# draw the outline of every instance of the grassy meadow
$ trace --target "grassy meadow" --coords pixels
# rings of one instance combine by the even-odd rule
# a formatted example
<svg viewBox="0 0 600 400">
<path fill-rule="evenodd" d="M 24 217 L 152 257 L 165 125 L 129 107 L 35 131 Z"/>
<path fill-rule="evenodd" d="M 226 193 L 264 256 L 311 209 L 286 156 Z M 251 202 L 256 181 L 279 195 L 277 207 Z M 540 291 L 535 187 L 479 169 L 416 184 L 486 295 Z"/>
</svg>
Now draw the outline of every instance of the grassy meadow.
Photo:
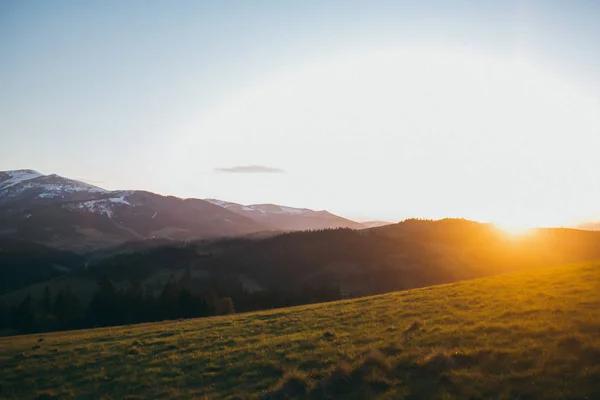
<svg viewBox="0 0 600 400">
<path fill-rule="evenodd" d="M 229 316 L 78 331 L 0 338 L 0 399 L 176 399 L 185 398 L 208 399 L 372 399 L 595 399 L 600 398 L 600 262 L 530 271 L 345 301 Z"/>
</svg>

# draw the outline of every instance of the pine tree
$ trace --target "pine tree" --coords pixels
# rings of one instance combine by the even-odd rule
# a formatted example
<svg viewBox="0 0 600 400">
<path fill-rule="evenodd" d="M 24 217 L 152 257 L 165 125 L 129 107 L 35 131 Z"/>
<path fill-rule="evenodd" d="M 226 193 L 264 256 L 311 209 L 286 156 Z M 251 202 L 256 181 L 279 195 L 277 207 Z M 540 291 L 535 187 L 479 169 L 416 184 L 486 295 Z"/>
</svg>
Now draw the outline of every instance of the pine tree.
<svg viewBox="0 0 600 400">
<path fill-rule="evenodd" d="M 172 319 L 179 318 L 179 312 L 178 308 L 179 304 L 179 295 L 181 290 L 180 285 L 176 283 L 169 280 L 165 285 L 159 297 L 159 304 L 162 311 L 162 318 L 167 319 Z"/>
<path fill-rule="evenodd" d="M 70 329 L 78 327 L 82 314 L 79 298 L 72 292 L 70 286 L 68 286 L 60 290 L 54 302 L 54 313 L 62 329 Z"/>
<path fill-rule="evenodd" d="M 52 314 L 52 299 L 50 290 L 48 286 L 46 286 L 44 291 L 44 295 L 42 303 L 42 310 L 44 314 Z"/>
<path fill-rule="evenodd" d="M 146 322 L 151 321 L 157 321 L 160 317 L 158 308 L 158 304 L 151 290 L 147 289 L 144 293 L 143 301 L 142 316 L 142 321 Z"/>
<path fill-rule="evenodd" d="M 194 308 L 193 298 L 189 290 L 185 289 L 181 289 L 178 295 L 178 304 L 177 308 L 178 316 L 182 318 L 191 318 L 196 316 L 196 311 Z"/>
<path fill-rule="evenodd" d="M 33 331 L 34 327 L 35 318 L 35 314 L 33 304 L 33 299 L 29 293 L 24 300 L 16 307 L 12 308 L 11 313 L 12 326 L 22 333 L 29 333 Z"/>
<path fill-rule="evenodd" d="M 87 314 L 88 324 L 92 326 L 106 326 L 113 325 L 118 323 L 118 313 L 117 309 L 118 305 L 118 294 L 111 282 L 107 277 L 103 277 L 98 283 L 99 287 L 95 293 L 88 307 Z"/>
<path fill-rule="evenodd" d="M 4 329 L 9 327 L 10 326 L 9 317 L 9 313 L 7 308 L 4 303 L 0 303 L 0 329 Z"/>
<path fill-rule="evenodd" d="M 143 321 L 144 303 L 144 290 L 139 280 L 132 280 L 124 295 L 124 317 L 126 323 L 137 323 Z"/>
<path fill-rule="evenodd" d="M 225 297 L 220 300 L 221 308 L 220 313 L 221 315 L 225 315 L 234 314 L 235 312 L 234 305 L 232 299 L 229 297 Z"/>
</svg>

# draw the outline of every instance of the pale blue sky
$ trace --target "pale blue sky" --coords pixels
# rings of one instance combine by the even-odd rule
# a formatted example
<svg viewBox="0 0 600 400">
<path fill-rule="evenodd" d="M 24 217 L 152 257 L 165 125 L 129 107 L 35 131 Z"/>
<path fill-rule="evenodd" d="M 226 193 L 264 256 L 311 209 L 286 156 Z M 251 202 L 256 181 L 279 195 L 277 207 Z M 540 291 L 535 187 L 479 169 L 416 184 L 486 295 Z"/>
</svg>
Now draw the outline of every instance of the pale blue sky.
<svg viewBox="0 0 600 400">
<path fill-rule="evenodd" d="M 395 103 L 408 115 L 435 120 L 440 110 L 434 105 L 411 101 L 427 90 L 451 103 L 463 86 L 436 85 L 443 93 L 427 87 L 427 82 L 470 79 L 465 70 L 481 73 L 484 81 L 462 106 L 476 106 L 481 94 L 502 92 L 509 64 L 519 64 L 513 83 L 541 74 L 549 85 L 557 85 L 581 107 L 553 122 L 554 113 L 566 107 L 557 103 L 540 105 L 539 115 L 549 114 L 546 126 L 559 126 L 571 118 L 579 123 L 571 134 L 569 168 L 574 175 L 592 179 L 589 170 L 600 166 L 587 161 L 577 169 L 576 155 L 592 158 L 590 138 L 600 131 L 592 115 L 600 102 L 600 1 L 285 1 L 4 1 L 0 3 L 0 170 L 26 168 L 92 181 L 108 189 L 134 188 L 187 197 L 212 197 L 247 203 L 277 203 L 321 209 L 360 219 L 459 216 L 483 220 L 503 220 L 511 195 L 494 204 L 499 193 L 522 193 L 547 176 L 535 162 L 499 176 L 503 157 L 486 167 L 483 158 L 467 156 L 443 161 L 437 170 L 425 172 L 434 143 L 442 143 L 442 158 L 465 150 L 460 141 L 490 143 L 504 135 L 499 131 L 481 139 L 481 127 L 466 117 L 444 124 L 418 123 L 380 111 Z M 564 169 L 548 170 L 548 186 L 558 187 L 544 195 L 568 194 L 530 222 L 554 224 L 600 216 L 600 192 L 574 185 Z M 497 143 L 509 147 L 525 135 L 533 143 L 513 165 L 538 156 L 534 152 L 545 127 L 532 119 L 518 126 L 532 126 L 528 131 L 507 133 L 514 141 Z M 466 171 L 482 168 L 490 178 L 491 198 L 464 189 L 475 184 Z M 416 78 L 389 84 L 400 91 L 418 81 L 404 97 L 386 92 L 386 82 L 410 71 L 423 71 Z M 526 194 L 527 201 L 511 203 L 521 215 L 543 200 L 539 190 Z M 279 173 L 223 173 L 238 166 L 264 166 L 286 171 Z M 549 164 L 565 147 L 558 129 L 553 137 L 546 160 Z M 497 102 L 522 101 L 517 84 Z M 448 177 L 464 196 L 452 194 L 444 205 L 440 198 L 448 197 Z M 527 101 L 539 103 L 547 96 L 540 85 Z M 554 221 L 544 218 L 566 208 L 574 211 Z M 429 65 L 431 54 L 453 56 Z M 394 160 L 410 144 L 410 157 Z M 529 176 L 516 186 L 512 176 Z M 589 205 L 576 202 L 578 197 L 591 198 Z M 354 96 L 363 98 L 364 102 L 346 102 Z M 509 109 L 506 119 L 520 118 Z M 341 75 L 341 91 L 334 84 Z M 400 138 L 393 135 L 411 129 Z"/>
</svg>

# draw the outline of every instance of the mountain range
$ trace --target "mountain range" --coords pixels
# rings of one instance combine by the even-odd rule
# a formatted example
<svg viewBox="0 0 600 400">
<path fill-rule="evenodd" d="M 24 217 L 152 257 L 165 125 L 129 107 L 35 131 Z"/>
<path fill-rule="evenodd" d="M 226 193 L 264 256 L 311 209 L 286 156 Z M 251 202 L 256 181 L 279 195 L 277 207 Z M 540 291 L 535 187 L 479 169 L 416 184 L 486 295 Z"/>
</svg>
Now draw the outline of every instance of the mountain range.
<svg viewBox="0 0 600 400">
<path fill-rule="evenodd" d="M 249 235 L 261 232 L 273 232 L 335 228 L 361 229 L 371 227 L 327 212 L 269 204 L 245 205 L 214 199 L 179 198 L 138 190 L 125 190 L 111 191 L 83 182 L 55 175 L 45 175 L 33 170 L 0 171 L 0 234 L 9 237 L 34 241 L 62 249 L 85 251 L 126 242 L 160 238 L 181 240 L 204 239 Z"/>
</svg>

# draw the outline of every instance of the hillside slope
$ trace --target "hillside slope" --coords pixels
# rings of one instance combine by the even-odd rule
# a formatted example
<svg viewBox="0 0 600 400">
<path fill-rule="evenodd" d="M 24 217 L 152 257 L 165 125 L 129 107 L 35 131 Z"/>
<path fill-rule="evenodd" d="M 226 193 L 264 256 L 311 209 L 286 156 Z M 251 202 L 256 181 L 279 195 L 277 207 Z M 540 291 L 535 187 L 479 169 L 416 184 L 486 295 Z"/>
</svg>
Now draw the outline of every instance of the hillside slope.
<svg viewBox="0 0 600 400">
<path fill-rule="evenodd" d="M 590 222 L 582 224 L 578 226 L 578 229 L 586 230 L 590 230 L 595 231 L 600 230 L 600 222 L 596 222 L 598 221 L 594 222 Z"/>
<path fill-rule="evenodd" d="M 0 303 L 16 305 L 29 294 L 39 299 L 47 285 L 56 291 L 69 285 L 85 306 L 90 300 L 100 278 L 107 276 L 119 287 L 126 287 L 133 281 L 138 281 L 158 295 L 168 279 L 180 280 L 193 290 L 204 290 L 209 285 L 216 284 L 223 295 L 232 298 L 238 311 L 250 311 L 378 294 L 536 268 L 600 259 L 600 232 L 581 231 L 569 229 L 540 229 L 518 237 L 510 236 L 488 224 L 456 219 L 434 221 L 408 220 L 398 224 L 360 231 L 345 229 L 288 233 L 272 237 L 241 238 L 215 241 L 185 242 L 157 240 L 133 243 L 88 257 L 89 267 L 63 278 L 42 282 L 48 278 L 34 280 L 38 284 L 0 297 Z"/>
<path fill-rule="evenodd" d="M 510 274 L 353 300 L 223 317 L 0 339 L 0 363 L 5 367 L 0 379 L 0 397 L 26 399 L 43 398 L 78 398 L 84 396 L 111 398 L 266 398 L 428 399 L 479 398 L 512 399 L 591 399 L 600 397 L 600 262 Z"/>
</svg>

